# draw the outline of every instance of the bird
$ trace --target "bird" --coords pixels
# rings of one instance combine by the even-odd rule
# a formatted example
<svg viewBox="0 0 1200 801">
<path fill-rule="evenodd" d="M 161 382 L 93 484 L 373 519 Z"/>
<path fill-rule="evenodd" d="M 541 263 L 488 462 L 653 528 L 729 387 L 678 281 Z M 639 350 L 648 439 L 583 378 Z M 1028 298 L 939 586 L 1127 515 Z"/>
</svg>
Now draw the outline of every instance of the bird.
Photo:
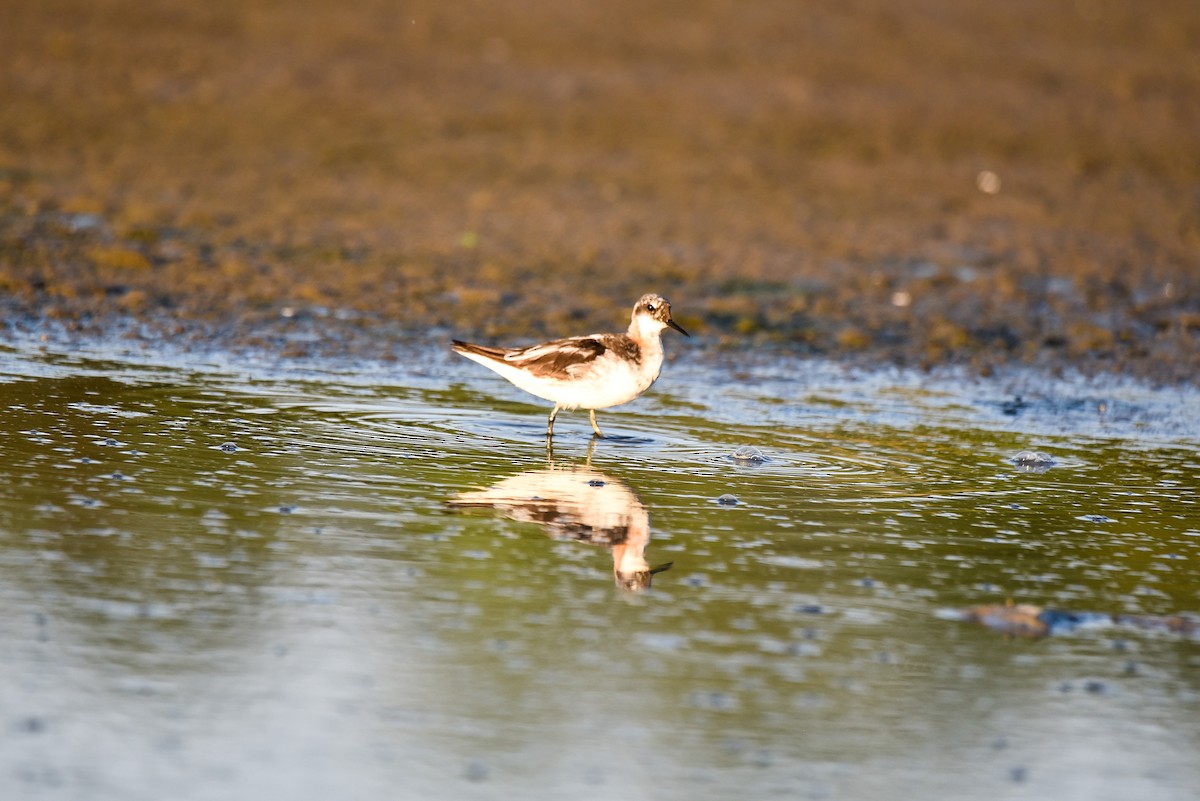
<svg viewBox="0 0 1200 801">
<path fill-rule="evenodd" d="M 596 410 L 628 403 L 643 394 L 659 377 L 664 355 L 660 336 L 665 327 L 691 336 L 672 319 L 670 302 L 660 295 L 651 293 L 642 296 L 634 305 L 628 330 L 623 333 L 607 333 L 570 337 L 522 347 L 492 347 L 452 340 L 452 350 L 496 372 L 524 391 L 554 403 L 547 425 L 547 439 L 552 438 L 555 419 L 561 410 L 588 409 L 592 428 L 596 437 L 604 437 L 596 421 Z"/>
</svg>

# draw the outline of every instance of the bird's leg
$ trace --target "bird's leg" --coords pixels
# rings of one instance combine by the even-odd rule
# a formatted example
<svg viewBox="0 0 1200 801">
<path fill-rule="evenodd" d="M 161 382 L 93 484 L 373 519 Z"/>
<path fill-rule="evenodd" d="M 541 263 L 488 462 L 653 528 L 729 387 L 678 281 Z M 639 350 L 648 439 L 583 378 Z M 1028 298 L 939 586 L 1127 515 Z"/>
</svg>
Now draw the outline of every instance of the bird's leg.
<svg viewBox="0 0 1200 801">
<path fill-rule="evenodd" d="M 594 409 L 590 410 L 590 419 L 591 425 L 596 436 L 603 437 L 603 435 L 597 423 L 596 418 L 596 414 Z"/>
<path fill-rule="evenodd" d="M 560 405 L 556 404 L 549 416 L 547 431 L 547 437 L 552 439 L 553 433 L 553 426 L 557 415 L 560 410 Z"/>
</svg>

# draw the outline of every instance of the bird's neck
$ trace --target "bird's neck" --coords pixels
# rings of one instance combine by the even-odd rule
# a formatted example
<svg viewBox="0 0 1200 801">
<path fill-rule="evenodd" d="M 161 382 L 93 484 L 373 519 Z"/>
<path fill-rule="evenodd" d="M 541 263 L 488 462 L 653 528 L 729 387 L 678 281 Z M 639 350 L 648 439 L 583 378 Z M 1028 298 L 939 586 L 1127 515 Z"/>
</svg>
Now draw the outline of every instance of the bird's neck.
<svg viewBox="0 0 1200 801">
<path fill-rule="evenodd" d="M 630 324 L 627 335 L 642 347 L 657 348 L 661 349 L 661 338 L 662 327 L 657 322 L 648 324 L 642 319 L 635 317 Z"/>
<path fill-rule="evenodd" d="M 653 380 L 657 377 L 664 359 L 664 352 L 660 336 L 661 331 L 656 329 L 648 331 L 638 328 L 635 323 L 627 334 L 637 349 L 639 369 Z"/>
</svg>

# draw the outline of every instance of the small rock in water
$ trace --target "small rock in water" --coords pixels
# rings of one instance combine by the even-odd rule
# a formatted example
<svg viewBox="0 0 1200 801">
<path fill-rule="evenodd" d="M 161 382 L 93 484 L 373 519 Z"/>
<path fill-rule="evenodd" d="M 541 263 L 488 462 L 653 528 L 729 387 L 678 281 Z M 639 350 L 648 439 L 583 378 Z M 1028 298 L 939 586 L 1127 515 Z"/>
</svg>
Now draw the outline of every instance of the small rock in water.
<svg viewBox="0 0 1200 801">
<path fill-rule="evenodd" d="M 722 495 L 717 499 L 717 503 L 724 506 L 734 506 L 739 503 L 738 499 L 734 495 L 726 493 Z"/>
<path fill-rule="evenodd" d="M 226 442 L 221 445 L 220 448 L 223 452 L 230 453 L 236 452 L 238 450 L 238 446 L 232 442 Z"/>
<path fill-rule="evenodd" d="M 1053 457 L 1043 452 L 1028 450 L 1023 450 L 1011 459 L 1019 472 L 1028 473 L 1043 473 L 1050 469 L 1055 463 Z"/>
<path fill-rule="evenodd" d="M 1021 413 L 1029 404 L 1019 395 L 1014 397 L 1011 401 L 1006 401 L 1001 404 L 1001 411 L 1005 414 L 1011 416 L 1015 416 Z"/>
<path fill-rule="evenodd" d="M 734 462 L 740 465 L 757 465 L 765 463 L 768 459 L 758 447 L 748 445 L 737 448 L 731 457 Z"/>
</svg>

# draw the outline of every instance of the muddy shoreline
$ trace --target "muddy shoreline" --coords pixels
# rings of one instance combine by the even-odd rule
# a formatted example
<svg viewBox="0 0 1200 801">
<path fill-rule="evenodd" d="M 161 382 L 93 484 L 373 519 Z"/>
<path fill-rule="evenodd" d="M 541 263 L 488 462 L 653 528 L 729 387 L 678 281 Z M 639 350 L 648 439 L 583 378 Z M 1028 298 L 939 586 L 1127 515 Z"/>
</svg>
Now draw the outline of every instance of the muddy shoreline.
<svg viewBox="0 0 1200 801">
<path fill-rule="evenodd" d="M 51 0 L 7 10 L 0 31 L 0 315 L 25 331 L 46 323 L 93 335 L 136 318 L 139 336 L 266 347 L 297 355 L 372 356 L 388 348 L 379 338 L 443 333 L 511 341 L 621 327 L 633 299 L 648 289 L 670 296 L 685 328 L 731 349 L 767 346 L 795 355 L 919 367 L 962 365 L 985 375 L 1004 365 L 1127 375 L 1161 384 L 1195 383 L 1200 372 L 1200 106 L 1200 8 L 1171 2 L 1146 16 L 1135 3 L 920 3 L 902 12 L 887 3 L 754 4 L 706 3 L 685 14 L 667 5 L 614 3 L 598 8 L 517 3 L 465 5 L 362 3 L 349 12 L 336 3 L 108 4 L 103 11 L 72 0 Z"/>
</svg>

